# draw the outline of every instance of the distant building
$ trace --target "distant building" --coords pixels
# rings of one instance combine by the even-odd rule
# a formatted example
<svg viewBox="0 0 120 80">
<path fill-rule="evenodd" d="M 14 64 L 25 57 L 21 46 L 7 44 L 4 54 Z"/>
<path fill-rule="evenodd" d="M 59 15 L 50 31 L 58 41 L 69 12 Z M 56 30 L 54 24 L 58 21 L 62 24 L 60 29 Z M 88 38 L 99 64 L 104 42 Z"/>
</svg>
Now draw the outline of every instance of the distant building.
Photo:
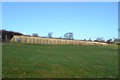
<svg viewBox="0 0 120 80">
<path fill-rule="evenodd" d="M 24 35 L 22 33 L 11 31 L 4 30 L 0 30 L 0 38 L 3 42 L 6 41 L 10 41 L 14 35 Z"/>
</svg>

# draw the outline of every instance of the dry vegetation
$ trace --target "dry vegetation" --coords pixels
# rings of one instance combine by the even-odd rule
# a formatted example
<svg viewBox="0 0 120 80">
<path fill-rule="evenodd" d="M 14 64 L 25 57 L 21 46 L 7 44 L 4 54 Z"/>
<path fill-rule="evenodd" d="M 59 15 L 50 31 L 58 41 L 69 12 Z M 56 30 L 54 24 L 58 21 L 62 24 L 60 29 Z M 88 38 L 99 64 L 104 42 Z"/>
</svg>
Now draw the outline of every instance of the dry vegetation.
<svg viewBox="0 0 120 80">
<path fill-rule="evenodd" d="M 86 41 L 74 40 L 70 40 L 60 39 L 46 38 L 37 37 L 23 36 L 13 36 L 13 39 L 12 37 L 11 42 L 17 42 L 26 43 L 39 44 L 71 44 L 84 45 L 109 45 L 107 43 L 97 42 Z M 17 40 L 20 39 L 20 41 Z"/>
</svg>

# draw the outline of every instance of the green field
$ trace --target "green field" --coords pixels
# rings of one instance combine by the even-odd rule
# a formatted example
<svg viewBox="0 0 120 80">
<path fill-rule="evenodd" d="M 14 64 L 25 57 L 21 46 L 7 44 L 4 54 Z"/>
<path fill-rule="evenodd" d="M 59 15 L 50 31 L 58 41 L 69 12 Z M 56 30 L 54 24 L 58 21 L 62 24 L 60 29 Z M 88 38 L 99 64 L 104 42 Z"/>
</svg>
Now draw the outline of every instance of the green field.
<svg viewBox="0 0 120 80">
<path fill-rule="evenodd" d="M 12 43 L 3 43 L 2 46 L 2 61 L 3 59 L 2 68 L 2 76 L 6 78 L 111 78 L 118 77 L 118 50 L 117 45 L 101 46 L 93 46 L 69 45 L 38 45 L 30 44 Z"/>
</svg>

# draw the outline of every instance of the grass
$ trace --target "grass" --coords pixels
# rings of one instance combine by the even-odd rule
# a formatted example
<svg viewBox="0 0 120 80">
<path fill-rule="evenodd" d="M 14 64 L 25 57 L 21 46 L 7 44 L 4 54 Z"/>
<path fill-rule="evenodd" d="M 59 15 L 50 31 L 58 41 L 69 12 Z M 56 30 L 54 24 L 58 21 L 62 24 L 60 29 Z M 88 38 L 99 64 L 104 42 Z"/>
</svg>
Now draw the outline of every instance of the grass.
<svg viewBox="0 0 120 80">
<path fill-rule="evenodd" d="M 72 45 L 36 45 L 30 44 L 12 43 L 6 43 L 2 45 L 2 52 L 3 64 L 2 73 L 3 77 L 8 78 L 111 78 L 118 77 L 118 50 L 116 45 L 106 46 L 90 46 Z"/>
</svg>

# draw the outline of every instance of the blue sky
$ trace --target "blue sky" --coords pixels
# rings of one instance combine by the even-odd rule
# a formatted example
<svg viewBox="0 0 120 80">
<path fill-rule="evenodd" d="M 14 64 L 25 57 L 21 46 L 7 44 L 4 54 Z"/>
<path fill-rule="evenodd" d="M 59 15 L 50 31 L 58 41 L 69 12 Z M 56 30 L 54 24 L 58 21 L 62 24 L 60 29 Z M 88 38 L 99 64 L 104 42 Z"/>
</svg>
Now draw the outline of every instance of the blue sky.
<svg viewBox="0 0 120 80">
<path fill-rule="evenodd" d="M 30 35 L 33 33 L 37 33 L 41 36 L 47 36 L 47 35 L 49 32 L 53 32 L 53 37 L 58 37 L 62 36 L 62 38 L 64 34 L 68 32 L 73 32 L 75 40 L 76 39 L 87 39 L 92 38 L 90 39 L 95 39 L 98 37 L 102 37 L 105 39 L 107 39 L 115 37 L 117 38 L 118 36 L 118 3 L 116 2 L 45 2 L 6 2 L 8 3 L 4 2 L 2 4 L 2 27 L 3 29 L 15 31 Z"/>
</svg>

